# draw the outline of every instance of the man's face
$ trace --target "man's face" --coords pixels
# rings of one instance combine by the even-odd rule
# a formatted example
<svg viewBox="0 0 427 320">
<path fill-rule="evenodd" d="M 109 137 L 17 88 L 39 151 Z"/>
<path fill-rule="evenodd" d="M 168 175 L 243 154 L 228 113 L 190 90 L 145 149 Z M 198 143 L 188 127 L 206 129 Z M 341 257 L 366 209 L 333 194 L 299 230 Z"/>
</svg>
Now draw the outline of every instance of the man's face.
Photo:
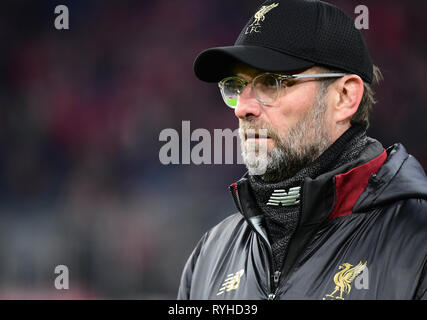
<svg viewBox="0 0 427 320">
<path fill-rule="evenodd" d="M 261 104 L 255 97 L 249 84 L 240 95 L 239 103 L 235 110 L 235 114 L 239 119 L 239 130 L 241 142 L 243 159 L 248 168 L 250 174 L 259 175 L 260 167 L 265 168 L 263 176 L 265 181 L 276 182 L 291 176 L 317 158 L 331 144 L 331 140 L 328 127 L 328 115 L 326 103 L 326 95 L 319 82 L 311 79 L 297 80 L 286 87 L 282 86 L 278 97 L 272 104 L 266 105 Z M 239 66 L 234 74 L 249 81 L 262 72 L 245 66 Z M 247 133 L 260 130 L 265 129 L 268 137 L 255 137 Z M 317 72 L 315 67 L 300 73 L 312 74 Z M 260 152 L 260 145 L 266 145 L 266 152 Z"/>
</svg>

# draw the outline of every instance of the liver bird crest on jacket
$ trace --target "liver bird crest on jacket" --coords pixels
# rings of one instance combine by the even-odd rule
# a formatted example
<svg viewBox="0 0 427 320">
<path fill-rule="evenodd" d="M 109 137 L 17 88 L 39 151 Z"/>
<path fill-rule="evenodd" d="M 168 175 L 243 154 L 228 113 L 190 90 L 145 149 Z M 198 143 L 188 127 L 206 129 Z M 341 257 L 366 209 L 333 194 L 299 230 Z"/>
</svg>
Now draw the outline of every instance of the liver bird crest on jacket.
<svg viewBox="0 0 427 320">
<path fill-rule="evenodd" d="M 335 274 L 334 279 L 335 287 L 333 292 L 329 294 L 326 294 L 323 300 L 326 300 L 326 298 L 330 298 L 335 299 L 344 300 L 343 295 L 344 293 L 349 294 L 351 289 L 351 284 L 354 280 L 366 267 L 367 261 L 363 263 L 360 261 L 355 267 L 349 263 L 344 263 L 337 268 L 342 271 Z M 339 296 L 333 296 L 338 292 L 339 290 Z"/>
</svg>

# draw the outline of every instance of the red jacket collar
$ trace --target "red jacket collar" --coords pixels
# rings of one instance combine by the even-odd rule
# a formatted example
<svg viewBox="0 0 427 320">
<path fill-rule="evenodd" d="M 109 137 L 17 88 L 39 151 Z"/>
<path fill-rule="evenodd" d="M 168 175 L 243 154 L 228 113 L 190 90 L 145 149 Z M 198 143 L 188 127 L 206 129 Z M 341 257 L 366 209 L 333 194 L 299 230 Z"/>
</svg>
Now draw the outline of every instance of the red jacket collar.
<svg viewBox="0 0 427 320">
<path fill-rule="evenodd" d="M 328 219 L 332 219 L 349 215 L 352 211 L 355 204 L 367 186 L 371 177 L 376 174 L 387 159 L 387 154 L 385 149 L 380 155 L 368 162 L 360 166 L 356 167 L 345 173 L 339 174 L 335 176 L 336 196 L 333 210 Z"/>
</svg>

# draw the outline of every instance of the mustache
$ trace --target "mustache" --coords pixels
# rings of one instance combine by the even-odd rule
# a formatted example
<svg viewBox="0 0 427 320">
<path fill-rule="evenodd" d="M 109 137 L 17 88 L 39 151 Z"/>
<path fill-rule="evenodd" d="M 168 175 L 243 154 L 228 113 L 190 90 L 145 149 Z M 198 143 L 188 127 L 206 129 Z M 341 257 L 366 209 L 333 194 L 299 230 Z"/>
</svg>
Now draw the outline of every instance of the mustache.
<svg viewBox="0 0 427 320">
<path fill-rule="evenodd" d="M 239 125 L 239 131 L 242 137 L 246 138 L 249 136 L 260 137 L 258 136 L 267 137 L 277 141 L 279 138 L 278 134 L 271 125 L 264 123 L 256 123 L 252 121 L 242 120 L 240 120 Z"/>
</svg>

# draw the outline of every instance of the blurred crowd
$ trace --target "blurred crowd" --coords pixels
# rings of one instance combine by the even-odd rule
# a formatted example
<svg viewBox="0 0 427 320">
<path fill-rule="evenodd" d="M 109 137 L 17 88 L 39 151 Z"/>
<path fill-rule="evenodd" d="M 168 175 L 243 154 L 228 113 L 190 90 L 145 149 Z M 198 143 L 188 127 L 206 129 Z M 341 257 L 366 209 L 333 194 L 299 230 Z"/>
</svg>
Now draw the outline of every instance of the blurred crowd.
<svg viewBox="0 0 427 320">
<path fill-rule="evenodd" d="M 175 298 L 182 267 L 197 241 L 209 227 L 235 211 L 227 186 L 246 172 L 243 165 L 162 165 L 159 160 L 159 132 L 167 127 L 181 131 L 181 121 L 191 120 L 191 129 L 235 129 L 238 125 L 232 112 L 224 106 L 216 86 L 199 82 L 192 73 L 192 64 L 197 53 L 208 47 L 233 44 L 241 29 L 261 2 L 253 0 L 115 1 L 62 1 L 69 8 L 70 30 L 55 30 L 55 1 L 23 1 L 3 1 L 0 5 L 0 266 L 0 298 L 143 298 Z M 387 145 L 401 141 L 427 170 L 426 119 L 427 88 L 423 80 L 427 69 L 427 44 L 423 33 L 427 25 L 423 16 L 427 9 L 426 1 L 373 0 L 366 4 L 370 11 L 370 29 L 363 31 L 375 62 L 383 72 L 385 80 L 376 90 L 379 102 L 373 112 L 369 134 Z M 69 269 L 70 290 L 56 290 L 54 285 L 56 265 L 66 265 Z M 354 9 L 359 3 L 353 0 L 333 1 L 355 18 Z"/>
</svg>

